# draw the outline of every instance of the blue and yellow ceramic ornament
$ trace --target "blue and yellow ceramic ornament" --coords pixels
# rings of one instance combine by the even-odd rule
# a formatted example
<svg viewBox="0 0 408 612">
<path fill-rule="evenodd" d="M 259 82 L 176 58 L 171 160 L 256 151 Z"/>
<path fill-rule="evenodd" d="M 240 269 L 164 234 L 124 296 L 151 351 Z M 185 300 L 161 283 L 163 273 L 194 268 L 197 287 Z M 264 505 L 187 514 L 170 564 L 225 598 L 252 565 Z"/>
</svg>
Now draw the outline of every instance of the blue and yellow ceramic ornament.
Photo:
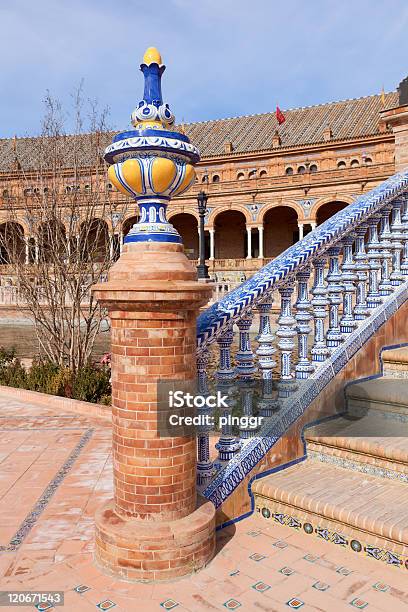
<svg viewBox="0 0 408 612">
<path fill-rule="evenodd" d="M 184 134 L 177 132 L 173 129 L 175 118 L 167 103 L 163 103 L 161 88 L 161 78 L 165 68 L 157 48 L 151 47 L 146 51 L 140 68 L 144 76 L 144 93 L 143 98 L 131 115 L 133 130 L 120 133 L 115 136 L 112 143 L 105 151 L 105 159 L 110 165 L 108 172 L 109 180 L 123 194 L 132 196 L 137 202 L 140 210 L 140 221 L 134 226 L 126 237 L 125 242 L 155 241 L 180 243 L 181 239 L 177 231 L 166 219 L 166 208 L 171 197 L 182 193 L 188 189 L 195 179 L 194 165 L 199 161 L 199 152 Z"/>
</svg>

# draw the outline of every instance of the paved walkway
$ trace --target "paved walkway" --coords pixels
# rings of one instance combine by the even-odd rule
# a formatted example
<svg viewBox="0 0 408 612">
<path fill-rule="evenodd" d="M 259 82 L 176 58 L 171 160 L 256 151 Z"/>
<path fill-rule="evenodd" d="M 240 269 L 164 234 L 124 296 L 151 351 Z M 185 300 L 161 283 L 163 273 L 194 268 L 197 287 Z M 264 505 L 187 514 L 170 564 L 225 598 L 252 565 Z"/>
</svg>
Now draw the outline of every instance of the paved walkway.
<svg viewBox="0 0 408 612">
<path fill-rule="evenodd" d="M 93 516 L 96 507 L 111 496 L 110 427 L 79 415 L 58 414 L 55 410 L 26 404 L 0 395 L 0 590 L 63 590 L 65 595 L 65 609 L 71 611 L 107 609 L 145 612 L 167 610 L 196 612 L 227 609 L 269 612 L 293 609 L 339 612 L 360 609 L 398 612 L 408 610 L 408 570 L 389 568 L 381 562 L 363 558 L 329 544 L 258 517 L 253 517 L 219 533 L 217 555 L 209 567 L 193 577 L 164 585 L 134 584 L 116 581 L 102 574 L 93 564 Z M 34 610 L 33 606 L 19 609 Z"/>
</svg>

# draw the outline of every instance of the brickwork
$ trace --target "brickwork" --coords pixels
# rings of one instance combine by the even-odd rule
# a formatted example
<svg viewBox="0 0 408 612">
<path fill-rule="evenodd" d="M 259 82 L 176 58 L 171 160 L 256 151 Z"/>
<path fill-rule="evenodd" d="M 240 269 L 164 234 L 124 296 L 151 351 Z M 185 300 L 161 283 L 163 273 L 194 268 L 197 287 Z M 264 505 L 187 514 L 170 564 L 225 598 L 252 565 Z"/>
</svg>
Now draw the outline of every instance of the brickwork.
<svg viewBox="0 0 408 612">
<path fill-rule="evenodd" d="M 404 105 L 396 108 L 393 108 L 382 113 L 384 119 L 392 128 L 395 138 L 395 170 L 398 171 L 402 170 L 408 167 L 408 105 Z"/>
<path fill-rule="evenodd" d="M 118 513 L 150 520 L 170 520 L 189 515 L 195 508 L 196 502 L 195 479 L 196 462 L 195 457 L 195 440 L 190 438 L 154 439 L 157 429 L 157 378 L 192 380 L 195 373 L 194 360 L 196 339 L 194 326 L 195 318 L 194 313 L 167 313 L 163 315 L 155 312 L 141 313 L 125 312 L 112 316 L 112 376 L 113 398 L 113 444 L 115 456 L 115 508 Z"/>
<path fill-rule="evenodd" d="M 112 404 L 114 499 L 99 509 L 96 515 L 96 561 L 108 574 L 131 580 L 168 580 L 197 571 L 213 557 L 215 542 L 215 509 L 211 503 L 196 497 L 196 440 L 192 437 L 161 438 L 158 434 L 158 380 L 192 381 L 196 374 L 196 317 L 199 307 L 207 302 L 212 289 L 195 281 L 196 273 L 184 254 L 182 246 L 168 243 L 146 242 L 126 244 L 122 255 L 111 271 L 108 282 L 95 287 L 96 296 L 108 309 L 112 324 Z"/>
</svg>

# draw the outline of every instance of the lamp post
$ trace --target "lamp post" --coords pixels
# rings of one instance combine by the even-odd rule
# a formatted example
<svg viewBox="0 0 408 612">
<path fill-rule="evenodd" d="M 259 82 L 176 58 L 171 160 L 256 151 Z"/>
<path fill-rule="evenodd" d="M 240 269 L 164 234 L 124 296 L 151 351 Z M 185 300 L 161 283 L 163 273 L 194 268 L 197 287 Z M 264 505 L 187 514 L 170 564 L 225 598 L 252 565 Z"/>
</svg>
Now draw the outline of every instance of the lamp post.
<svg viewBox="0 0 408 612">
<path fill-rule="evenodd" d="M 197 267 L 197 277 L 199 281 L 205 281 L 209 280 L 208 266 L 205 263 L 205 240 L 204 221 L 207 210 L 207 204 L 208 196 L 204 191 L 200 191 L 197 196 L 199 219 L 199 263 Z"/>
</svg>

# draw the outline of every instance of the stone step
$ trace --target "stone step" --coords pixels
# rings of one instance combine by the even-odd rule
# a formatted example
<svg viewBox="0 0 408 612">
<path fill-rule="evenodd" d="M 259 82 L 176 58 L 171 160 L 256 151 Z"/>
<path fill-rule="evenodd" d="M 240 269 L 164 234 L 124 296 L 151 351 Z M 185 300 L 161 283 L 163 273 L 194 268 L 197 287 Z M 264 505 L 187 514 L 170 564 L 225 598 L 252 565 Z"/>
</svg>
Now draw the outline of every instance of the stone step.
<svg viewBox="0 0 408 612">
<path fill-rule="evenodd" d="M 330 430 L 322 430 L 318 436 L 306 435 L 308 459 L 338 466 L 347 469 L 361 472 L 379 477 L 408 483 L 408 437 L 351 437 L 338 435 L 331 435 Z"/>
<path fill-rule="evenodd" d="M 357 554 L 367 556 L 382 562 L 408 570 L 408 485 L 402 482 L 380 478 L 317 461 L 307 460 L 302 463 L 255 481 L 252 487 L 256 512 L 261 519 L 273 521 L 285 525 L 310 537 L 314 536 Z"/>
<path fill-rule="evenodd" d="M 363 382 L 359 382 L 348 385 L 345 390 L 346 394 L 347 410 L 349 414 L 359 417 L 363 415 L 369 410 L 378 410 L 399 415 L 398 420 L 405 421 L 399 417 L 402 416 L 408 418 L 408 379 L 387 377 L 384 376 L 379 378 L 374 379 Z"/>
<path fill-rule="evenodd" d="M 386 350 L 382 353 L 383 371 L 384 376 L 396 378 L 408 378 L 408 347 L 400 347 L 402 348 Z"/>
</svg>

